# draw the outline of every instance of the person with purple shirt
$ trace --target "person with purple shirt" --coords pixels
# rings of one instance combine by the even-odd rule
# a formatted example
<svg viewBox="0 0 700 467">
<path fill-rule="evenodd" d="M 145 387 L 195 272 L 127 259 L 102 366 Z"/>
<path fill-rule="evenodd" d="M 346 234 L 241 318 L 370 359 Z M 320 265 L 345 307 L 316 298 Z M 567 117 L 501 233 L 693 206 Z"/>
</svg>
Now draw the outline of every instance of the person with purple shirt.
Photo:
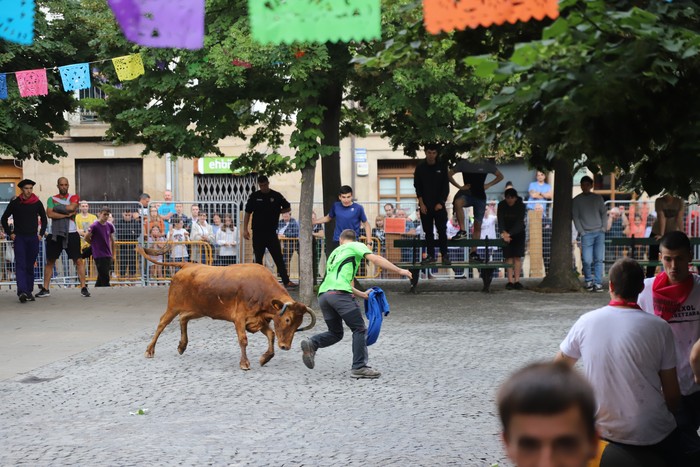
<svg viewBox="0 0 700 467">
<path fill-rule="evenodd" d="M 335 219 L 335 226 L 332 245 L 334 249 L 338 247 L 340 235 L 343 230 L 349 229 L 354 230 L 358 238 L 360 237 L 360 228 L 364 226 L 364 230 L 367 234 L 371 232 L 371 228 L 364 210 L 363 206 L 353 201 L 353 191 L 351 186 L 344 185 L 340 187 L 338 196 L 339 200 L 333 204 L 328 214 L 322 218 L 315 221 L 314 224 L 323 224 Z M 366 242 L 372 241 L 367 237 Z"/>
<path fill-rule="evenodd" d="M 91 244 L 92 254 L 98 274 L 95 287 L 110 287 L 110 269 L 114 254 L 115 228 L 112 223 L 107 221 L 111 213 L 109 207 L 104 207 L 99 212 L 98 219 L 89 227 L 88 232 L 85 237 L 85 241 Z"/>
</svg>

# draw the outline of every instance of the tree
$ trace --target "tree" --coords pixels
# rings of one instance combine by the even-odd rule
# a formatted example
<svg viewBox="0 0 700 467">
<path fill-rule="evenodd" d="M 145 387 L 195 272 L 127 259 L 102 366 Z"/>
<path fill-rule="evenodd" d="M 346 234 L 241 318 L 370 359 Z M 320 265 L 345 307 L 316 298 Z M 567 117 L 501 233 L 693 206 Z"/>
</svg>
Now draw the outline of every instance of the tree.
<svg viewBox="0 0 700 467">
<path fill-rule="evenodd" d="M 69 125 L 65 115 L 76 110 L 76 102 L 72 92 L 64 92 L 58 73 L 52 71 L 53 67 L 89 61 L 93 58 L 92 52 L 87 46 L 90 34 L 89 30 L 83 26 L 80 17 L 80 2 L 68 0 L 38 0 L 36 4 L 34 43 L 29 47 L 2 40 L 0 44 L 0 67 L 6 74 L 8 85 L 8 99 L 0 101 L 0 154 L 10 156 L 19 160 L 35 159 L 42 162 L 57 163 L 59 158 L 67 155 L 61 146 L 51 139 L 68 131 Z M 46 68 L 49 87 L 49 95 L 24 98 L 20 97 L 12 72 L 35 69 Z"/>
<path fill-rule="evenodd" d="M 554 212 L 552 266 L 541 286 L 559 289 L 579 288 L 578 279 L 573 275 L 570 252 L 572 176 L 575 165 L 582 162 L 595 173 L 618 170 L 629 187 L 654 194 L 664 189 L 683 195 L 695 188 L 700 175 L 697 131 L 699 106 L 697 85 L 699 40 L 698 4 L 693 1 L 643 3 L 638 1 L 566 0 L 560 3 L 561 16 L 556 20 L 476 29 L 428 37 L 420 29 L 409 28 L 368 63 L 385 69 L 428 60 L 426 52 L 440 48 L 432 43 L 452 42 L 445 54 L 459 59 L 454 73 L 474 74 L 485 82 L 472 123 L 457 128 L 455 139 L 457 147 L 470 147 L 473 155 L 522 153 L 532 167 L 556 169 Z M 386 133 L 400 134 L 387 126 Z"/>
<path fill-rule="evenodd" d="M 594 173 L 618 170 L 629 186 L 653 194 L 664 190 L 687 196 L 700 178 L 698 123 L 700 95 L 696 85 L 700 76 L 700 27 L 697 2 L 651 2 L 647 5 L 627 1 L 567 0 L 560 3 L 562 16 L 545 29 L 541 39 L 517 45 L 508 60 L 500 61 L 493 57 L 472 57 L 467 60 L 481 76 L 494 76 L 496 80 L 511 80 L 496 95 L 482 103 L 478 112 L 485 117 L 471 131 L 487 132 L 494 138 L 507 138 L 519 142 L 530 150 L 530 164 L 556 168 L 553 237 L 552 267 L 541 286 L 557 288 L 578 287 L 578 280 L 571 275 L 571 257 L 565 239 L 570 238 L 571 174 L 576 162 L 582 160 Z"/>
<path fill-rule="evenodd" d="M 221 154 L 216 143 L 226 135 L 246 138 L 245 129 L 253 129 L 248 151 L 235 160 L 234 167 L 268 174 L 296 170 L 302 170 L 302 195 L 299 216 L 302 238 L 311 239 L 311 216 L 315 165 L 322 159 L 324 203 L 326 213 L 337 198 L 337 190 L 340 185 L 339 144 L 341 137 L 350 133 L 361 134 L 366 130 L 361 112 L 347 105 L 346 94 L 353 86 L 357 68 L 350 61 L 358 48 L 371 48 L 374 44 L 352 43 L 301 44 L 265 46 L 253 42 L 250 34 L 245 1 L 207 0 L 205 48 L 199 51 L 142 49 L 125 42 L 102 1 L 85 0 L 87 16 L 99 33 L 91 43 L 104 58 L 140 51 L 148 72 L 138 79 L 116 85 L 114 73 L 106 69 L 108 81 L 104 86 L 110 99 L 94 104 L 104 121 L 111 125 L 107 135 L 117 142 L 138 142 L 145 146 L 144 152 L 169 153 L 178 157 L 201 157 L 207 154 Z M 300 245 L 301 277 L 311 277 L 312 244 L 302 241 Z M 284 124 L 294 127 L 289 144 L 296 150 L 292 158 L 284 157 L 276 150 L 284 144 L 282 130 Z M 398 7 L 406 1 L 386 2 L 385 21 L 397 20 Z M 311 283 L 301 283 L 301 300 L 309 302 L 312 294 Z M 264 111 L 254 111 L 254 102 L 264 103 Z M 271 150 L 260 150 L 264 145 Z"/>
</svg>

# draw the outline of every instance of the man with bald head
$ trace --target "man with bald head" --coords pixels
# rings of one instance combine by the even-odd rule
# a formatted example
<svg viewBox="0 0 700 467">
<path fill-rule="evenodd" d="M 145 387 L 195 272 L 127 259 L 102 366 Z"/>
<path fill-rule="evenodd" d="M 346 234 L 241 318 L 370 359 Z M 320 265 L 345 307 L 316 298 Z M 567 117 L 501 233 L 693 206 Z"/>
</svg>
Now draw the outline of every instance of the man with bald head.
<svg viewBox="0 0 700 467">
<path fill-rule="evenodd" d="M 74 262 L 79 278 L 82 297 L 90 297 L 86 284 L 85 269 L 84 261 L 81 257 L 80 240 L 75 221 L 75 216 L 79 208 L 79 195 L 69 193 L 69 180 L 63 176 L 57 180 L 58 194 L 48 198 L 46 211 L 47 217 L 52 220 L 50 235 L 46 239 L 46 261 L 43 286 L 35 296 L 39 298 L 45 298 L 50 296 L 50 282 L 55 262 L 60 256 L 64 249 L 68 257 Z"/>
</svg>

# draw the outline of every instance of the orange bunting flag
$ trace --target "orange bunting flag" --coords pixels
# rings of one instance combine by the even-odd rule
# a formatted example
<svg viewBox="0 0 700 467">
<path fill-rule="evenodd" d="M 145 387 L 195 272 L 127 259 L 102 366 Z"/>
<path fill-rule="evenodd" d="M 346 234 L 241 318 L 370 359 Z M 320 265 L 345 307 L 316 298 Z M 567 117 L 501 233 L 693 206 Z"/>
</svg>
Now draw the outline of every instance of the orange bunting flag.
<svg viewBox="0 0 700 467">
<path fill-rule="evenodd" d="M 487 27 L 494 24 L 500 25 L 505 22 L 514 23 L 518 21 L 527 21 L 531 19 L 541 20 L 546 16 L 553 19 L 559 17 L 558 0 L 424 0 L 424 21 L 426 30 L 432 34 L 436 34 L 469 28 L 473 29 L 482 26 Z"/>
</svg>

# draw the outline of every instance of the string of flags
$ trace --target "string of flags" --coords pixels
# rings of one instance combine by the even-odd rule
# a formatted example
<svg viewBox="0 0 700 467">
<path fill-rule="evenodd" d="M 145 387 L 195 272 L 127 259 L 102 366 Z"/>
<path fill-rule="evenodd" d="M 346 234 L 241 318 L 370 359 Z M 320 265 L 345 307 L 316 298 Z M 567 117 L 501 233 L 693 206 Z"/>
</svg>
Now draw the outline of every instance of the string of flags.
<svg viewBox="0 0 700 467">
<path fill-rule="evenodd" d="M 372 40 L 381 38 L 381 0 L 296 0 L 274 1 L 248 0 L 251 34 L 255 40 L 263 44 L 290 44 L 294 42 L 326 42 Z M 201 49 L 204 44 L 205 0 L 107 0 L 125 37 L 130 41 L 143 46 L 194 49 Z M 558 17 L 558 0 L 423 0 L 424 23 L 427 31 L 432 34 L 482 26 L 500 25 L 504 23 Z M 27 45 L 32 44 L 34 31 L 35 0 L 0 0 L 0 38 Z"/>
<path fill-rule="evenodd" d="M 47 68 L 39 69 L 18 71 L 13 73 L 0 73 L 0 99 L 8 99 L 7 74 L 14 74 L 21 97 L 40 96 L 48 94 Z M 59 72 L 64 91 L 71 91 L 91 88 L 91 77 L 90 64 L 105 62 L 110 60 L 102 60 L 95 62 L 73 64 L 53 68 Z M 119 81 L 125 81 L 132 80 L 145 73 L 143 62 L 140 54 L 132 54 L 111 59 Z"/>
</svg>

